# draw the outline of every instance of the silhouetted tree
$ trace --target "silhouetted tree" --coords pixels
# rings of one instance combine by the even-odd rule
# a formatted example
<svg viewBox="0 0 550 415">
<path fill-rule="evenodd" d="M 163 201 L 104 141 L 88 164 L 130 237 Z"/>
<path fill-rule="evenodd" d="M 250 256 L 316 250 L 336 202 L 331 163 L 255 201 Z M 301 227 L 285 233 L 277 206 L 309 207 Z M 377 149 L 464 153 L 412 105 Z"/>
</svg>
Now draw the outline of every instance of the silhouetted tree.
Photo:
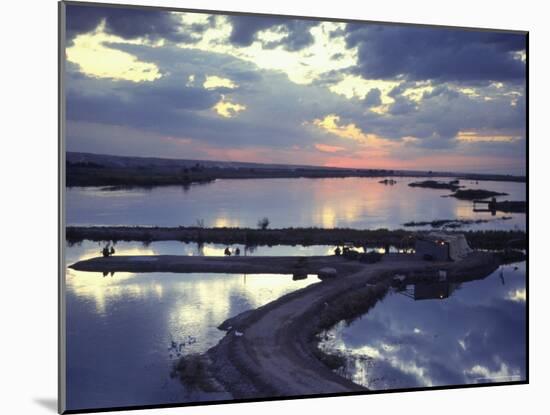
<svg viewBox="0 0 550 415">
<path fill-rule="evenodd" d="M 259 220 L 257 225 L 259 229 L 264 230 L 266 230 L 268 227 L 270 223 L 269 219 L 266 217 L 263 218 Z"/>
</svg>

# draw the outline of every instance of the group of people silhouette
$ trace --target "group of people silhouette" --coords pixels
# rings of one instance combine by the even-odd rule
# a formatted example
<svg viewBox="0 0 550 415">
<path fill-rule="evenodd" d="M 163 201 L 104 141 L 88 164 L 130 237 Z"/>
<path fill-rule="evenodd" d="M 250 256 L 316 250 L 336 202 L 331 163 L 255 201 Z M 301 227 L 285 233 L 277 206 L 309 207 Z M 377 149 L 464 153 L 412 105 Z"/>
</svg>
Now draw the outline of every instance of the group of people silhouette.
<svg viewBox="0 0 550 415">
<path fill-rule="evenodd" d="M 108 257 L 114 255 L 115 253 L 115 251 L 114 246 L 110 246 L 110 243 L 108 243 L 102 250 L 101 252 L 104 257 Z"/>
<path fill-rule="evenodd" d="M 226 247 L 225 251 L 224 249 L 224 255 L 227 256 L 231 256 L 233 254 L 237 256 L 241 255 L 240 254 L 240 248 L 238 247 L 235 249 L 233 253 L 232 253 L 230 248 L 229 247 Z"/>
</svg>

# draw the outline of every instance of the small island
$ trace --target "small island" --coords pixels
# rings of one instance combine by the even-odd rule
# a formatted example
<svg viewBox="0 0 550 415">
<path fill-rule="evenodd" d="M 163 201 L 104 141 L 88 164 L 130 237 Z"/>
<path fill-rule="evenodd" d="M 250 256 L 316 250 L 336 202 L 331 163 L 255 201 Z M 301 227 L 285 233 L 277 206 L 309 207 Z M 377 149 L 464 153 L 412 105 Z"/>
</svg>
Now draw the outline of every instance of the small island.
<svg viewBox="0 0 550 415">
<path fill-rule="evenodd" d="M 455 180 L 447 182 L 438 181 L 432 180 L 425 180 L 427 181 L 413 182 L 408 185 L 411 187 L 416 187 L 434 189 L 446 189 L 454 191 L 458 190 L 461 186 L 459 184 L 459 180 Z"/>
<path fill-rule="evenodd" d="M 465 200 L 486 199 L 490 197 L 502 196 L 506 196 L 509 194 L 499 192 L 491 191 L 483 189 L 459 189 L 449 196 L 459 199 Z"/>
<path fill-rule="evenodd" d="M 444 219 L 429 221 L 412 221 L 404 223 L 403 226 L 408 227 L 413 227 L 430 226 L 433 228 L 453 228 L 451 229 L 459 228 L 463 226 L 485 223 L 500 220 L 509 220 L 513 218 L 510 216 L 502 216 L 501 218 L 489 219 Z"/>
</svg>

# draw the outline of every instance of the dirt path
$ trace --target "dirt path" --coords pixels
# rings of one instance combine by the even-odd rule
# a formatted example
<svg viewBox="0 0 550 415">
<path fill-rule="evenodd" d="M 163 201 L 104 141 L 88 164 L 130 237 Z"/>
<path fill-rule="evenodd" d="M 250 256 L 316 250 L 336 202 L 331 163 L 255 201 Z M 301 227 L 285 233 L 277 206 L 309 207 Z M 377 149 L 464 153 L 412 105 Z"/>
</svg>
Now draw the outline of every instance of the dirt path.
<svg viewBox="0 0 550 415">
<path fill-rule="evenodd" d="M 343 319 L 364 313 L 386 294 L 391 278 L 396 274 L 427 273 L 442 269 L 447 269 L 448 278 L 457 281 L 483 278 L 499 266 L 499 258 L 491 253 L 477 252 L 458 262 L 435 263 L 418 260 L 413 255 L 389 255 L 377 264 L 366 264 L 338 257 L 228 257 L 144 256 L 115 256 L 111 258 L 96 258 L 72 264 L 73 269 L 88 271 L 170 272 L 278 273 L 285 274 L 293 273 L 297 268 L 313 274 L 327 266 L 337 270 L 338 276 L 293 292 L 255 310 L 247 311 L 224 322 L 219 328 L 227 331 L 227 335 L 201 358 L 206 363 L 204 371 L 196 376 L 209 379 L 239 399 L 364 391 L 365 389 L 333 373 L 329 367 L 320 360 L 316 336 L 319 332 Z"/>
<path fill-rule="evenodd" d="M 318 274 L 321 269 L 326 267 L 333 268 L 342 276 L 364 268 L 364 264 L 341 257 L 331 256 L 282 256 L 278 257 L 270 256 L 256 256 L 208 257 L 197 256 L 167 255 L 132 256 L 115 255 L 111 257 L 98 257 L 80 261 L 69 266 L 78 271 L 100 272 L 169 272 L 188 273 L 192 272 L 215 273 L 245 273 L 249 274 L 258 273 L 281 274 L 307 273 Z"/>
<path fill-rule="evenodd" d="M 302 295 L 285 302 L 263 314 L 256 321 L 249 325 L 241 328 L 243 335 L 239 338 L 235 336 L 234 342 L 240 342 L 239 347 L 241 353 L 235 356 L 234 364 L 241 364 L 244 358 L 254 363 L 253 370 L 253 376 L 258 384 L 268 384 L 274 395 L 294 395 L 332 393 L 360 390 L 361 388 L 343 378 L 334 375 L 318 365 L 315 357 L 302 347 L 307 338 L 297 339 L 300 335 L 300 329 L 307 321 L 311 308 L 316 309 L 339 292 L 350 289 L 351 283 L 355 284 L 359 281 L 367 282 L 371 277 L 378 273 L 374 270 L 361 271 L 348 277 L 346 283 L 334 284 L 322 284 L 316 289 L 310 290 Z"/>
<path fill-rule="evenodd" d="M 319 245 L 340 246 L 344 243 L 353 243 L 357 246 L 367 246 L 371 247 L 382 246 L 389 244 L 404 248 L 412 247 L 414 235 L 426 233 L 429 231 L 414 231 L 401 229 L 393 230 L 379 229 L 375 230 L 335 228 L 330 229 L 320 228 L 291 228 L 269 229 L 235 228 L 164 227 L 122 226 L 68 226 L 66 230 L 67 241 L 76 242 L 84 240 L 99 241 L 139 241 L 148 242 L 169 240 L 173 241 L 211 243 L 229 245 L 236 244 L 263 246 L 286 245 L 302 245 L 306 246 Z M 526 232 L 519 231 L 463 231 L 471 247 L 475 249 L 502 249 L 508 247 L 525 248 L 527 241 Z"/>
<path fill-rule="evenodd" d="M 219 382 L 236 398 L 249 398 L 319 394 L 328 394 L 361 391 L 365 389 L 337 375 L 318 359 L 316 335 L 322 330 L 322 325 L 334 319 L 330 324 L 336 324 L 340 310 L 346 306 L 346 297 L 363 290 L 362 300 L 371 307 L 386 294 L 390 277 L 400 272 L 425 271 L 429 266 L 435 269 L 446 268 L 453 278 L 472 277 L 472 273 L 485 276 L 499 266 L 491 254 L 476 254 L 467 260 L 456 263 L 427 264 L 419 260 L 399 261 L 386 260 L 377 264 L 364 266 L 361 270 L 347 276 L 315 284 L 287 295 L 256 310 L 246 312 L 227 321 L 221 326 L 229 332 L 219 344 L 207 352 L 210 363 L 209 374 Z"/>
</svg>

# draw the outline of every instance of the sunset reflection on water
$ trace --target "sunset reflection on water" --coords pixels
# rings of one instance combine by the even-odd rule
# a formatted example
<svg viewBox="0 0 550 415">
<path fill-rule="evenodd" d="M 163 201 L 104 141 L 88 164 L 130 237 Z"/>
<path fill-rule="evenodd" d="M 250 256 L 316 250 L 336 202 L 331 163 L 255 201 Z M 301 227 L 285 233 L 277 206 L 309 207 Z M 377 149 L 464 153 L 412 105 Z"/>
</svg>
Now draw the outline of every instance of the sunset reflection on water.
<svg viewBox="0 0 550 415">
<path fill-rule="evenodd" d="M 201 219 L 206 227 L 257 227 L 258 219 L 266 217 L 270 220 L 270 228 L 298 227 L 346 227 L 362 229 L 402 228 L 404 223 L 411 221 L 429 221 L 441 219 L 493 219 L 504 216 L 512 216 L 511 220 L 500 220 L 468 226 L 472 229 L 525 229 L 525 214 L 511 214 L 497 213 L 495 218 L 489 213 L 473 213 L 472 202 L 449 197 L 450 191 L 438 189 L 412 188 L 408 184 L 422 179 L 398 177 L 396 185 L 385 185 L 379 182 L 382 178 L 287 179 L 216 180 L 212 183 L 192 187 L 186 191 L 176 186 L 159 187 L 144 191 L 139 189 L 103 192 L 97 189 L 72 188 L 67 191 L 68 224 L 176 226 L 196 226 Z M 525 183 L 501 182 L 463 182 L 467 188 L 482 188 L 509 193 L 503 196 L 499 200 L 525 200 Z"/>
</svg>

